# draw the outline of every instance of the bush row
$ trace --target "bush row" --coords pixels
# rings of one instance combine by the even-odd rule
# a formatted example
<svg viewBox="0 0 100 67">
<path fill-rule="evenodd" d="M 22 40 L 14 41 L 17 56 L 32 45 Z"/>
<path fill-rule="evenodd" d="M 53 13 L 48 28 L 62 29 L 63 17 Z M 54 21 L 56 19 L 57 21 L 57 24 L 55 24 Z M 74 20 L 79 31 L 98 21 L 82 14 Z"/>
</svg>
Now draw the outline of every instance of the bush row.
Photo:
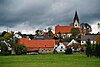
<svg viewBox="0 0 100 67">
<path fill-rule="evenodd" d="M 86 54 L 88 57 L 95 56 L 96 57 L 100 57 L 100 44 L 90 44 L 92 45 L 87 44 L 86 49 Z"/>
<path fill-rule="evenodd" d="M 18 55 L 26 54 L 27 52 L 27 51 L 26 47 L 22 44 L 20 45 L 16 45 L 15 48 L 15 53 Z M 0 44 L 0 55 L 11 55 L 11 50 L 8 50 L 8 46 L 4 44 Z"/>
</svg>

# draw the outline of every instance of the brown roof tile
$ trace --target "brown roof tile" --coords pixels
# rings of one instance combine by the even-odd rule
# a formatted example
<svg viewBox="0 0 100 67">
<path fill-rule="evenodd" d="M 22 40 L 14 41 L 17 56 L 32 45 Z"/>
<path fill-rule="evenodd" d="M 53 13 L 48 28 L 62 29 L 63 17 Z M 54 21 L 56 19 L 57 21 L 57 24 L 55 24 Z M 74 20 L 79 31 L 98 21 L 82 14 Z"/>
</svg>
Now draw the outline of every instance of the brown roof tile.
<svg viewBox="0 0 100 67">
<path fill-rule="evenodd" d="M 54 48 L 55 40 L 30 40 L 27 38 L 22 38 L 18 40 L 18 44 L 23 44 L 27 47 L 28 51 L 33 50 L 38 50 L 40 48 Z"/>
</svg>

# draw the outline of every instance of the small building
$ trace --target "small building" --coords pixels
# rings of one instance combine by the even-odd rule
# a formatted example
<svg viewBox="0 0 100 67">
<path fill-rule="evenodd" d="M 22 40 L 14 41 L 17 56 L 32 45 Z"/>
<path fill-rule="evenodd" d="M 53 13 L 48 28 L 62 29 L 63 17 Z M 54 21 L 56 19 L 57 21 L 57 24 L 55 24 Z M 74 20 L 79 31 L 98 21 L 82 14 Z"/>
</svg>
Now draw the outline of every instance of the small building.
<svg viewBox="0 0 100 67">
<path fill-rule="evenodd" d="M 57 43 L 59 44 L 55 45 L 55 47 L 54 47 L 57 53 L 65 53 L 66 47 L 67 45 L 63 43 Z"/>
<path fill-rule="evenodd" d="M 79 44 L 76 40 L 72 39 L 68 44 L 68 46 L 71 45 L 75 44 Z"/>
<path fill-rule="evenodd" d="M 71 29 L 75 27 L 73 26 L 59 26 L 59 25 L 55 27 L 55 33 L 58 37 L 60 32 L 61 36 L 65 36 L 69 37 L 73 34 L 71 34 Z"/>
<path fill-rule="evenodd" d="M 21 35 L 17 33 L 16 34 L 15 32 L 14 37 L 18 38 L 22 38 L 22 35 Z"/>
<path fill-rule="evenodd" d="M 74 51 L 79 51 L 80 49 L 80 42 L 79 44 L 76 40 L 72 39 L 68 44 L 68 46 L 71 46 L 73 52 Z"/>
<path fill-rule="evenodd" d="M 87 35 L 82 35 L 81 38 L 81 45 L 86 44 L 86 41 L 89 39 L 91 43 L 92 44 L 96 44 L 96 39 L 97 35 L 95 34 L 89 34 Z"/>
<path fill-rule="evenodd" d="M 27 50 L 27 52 L 33 52 L 46 53 L 53 53 L 54 50 L 55 40 L 32 40 L 28 38 L 22 38 L 18 40 L 18 44 L 22 44 L 26 46 Z"/>
</svg>

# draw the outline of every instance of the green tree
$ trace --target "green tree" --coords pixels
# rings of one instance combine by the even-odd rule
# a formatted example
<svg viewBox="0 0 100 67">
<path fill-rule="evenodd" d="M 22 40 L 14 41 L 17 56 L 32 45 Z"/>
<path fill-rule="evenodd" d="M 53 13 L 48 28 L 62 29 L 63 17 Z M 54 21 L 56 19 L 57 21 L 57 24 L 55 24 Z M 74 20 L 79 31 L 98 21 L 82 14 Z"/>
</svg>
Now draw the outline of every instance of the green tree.
<svg viewBox="0 0 100 67">
<path fill-rule="evenodd" d="M 6 45 L 2 42 L 0 42 L 0 45 L 1 55 L 9 55 L 10 53 L 8 50 L 8 46 Z"/>
<path fill-rule="evenodd" d="M 11 32 L 7 32 L 4 36 L 5 40 L 10 40 L 11 37 L 12 39 L 13 34 Z"/>
<path fill-rule="evenodd" d="M 18 39 L 14 37 L 12 36 L 14 36 L 14 32 L 7 32 L 4 36 L 4 40 L 11 45 L 12 50 L 11 53 L 14 54 L 15 54 L 15 47 L 17 43 Z"/>
<path fill-rule="evenodd" d="M 85 42 L 87 43 L 86 48 L 86 54 L 89 58 L 92 54 L 92 52 L 90 39 L 89 39 Z"/>
<path fill-rule="evenodd" d="M 0 37 L 0 41 L 4 41 L 6 39 L 4 37 Z"/>
<path fill-rule="evenodd" d="M 91 25 L 87 23 L 81 23 L 80 25 L 82 29 L 84 34 L 90 34 L 90 33 L 92 30 Z"/>
<path fill-rule="evenodd" d="M 77 36 L 80 32 L 78 28 L 72 28 L 71 31 L 72 35 L 76 36 L 76 34 Z"/>
<path fill-rule="evenodd" d="M 27 48 L 22 44 L 18 45 L 16 47 L 16 54 L 19 55 L 26 54 L 27 52 Z"/>
<path fill-rule="evenodd" d="M 38 31 L 39 33 L 39 30 L 37 30 L 35 31 L 35 35 L 39 36 L 37 35 L 39 35 Z"/>
<path fill-rule="evenodd" d="M 72 39 L 68 37 L 64 37 L 66 38 L 63 38 L 63 42 L 70 42 L 71 40 Z"/>
<path fill-rule="evenodd" d="M 3 31 L 1 35 L 2 37 L 8 32 L 5 31 Z"/>
<path fill-rule="evenodd" d="M 48 35 L 49 37 L 53 37 L 53 33 L 50 29 L 50 31 L 48 31 Z"/>
<path fill-rule="evenodd" d="M 94 53 L 96 57 L 100 57 L 100 44 L 95 44 L 96 46 L 94 52 Z"/>
</svg>

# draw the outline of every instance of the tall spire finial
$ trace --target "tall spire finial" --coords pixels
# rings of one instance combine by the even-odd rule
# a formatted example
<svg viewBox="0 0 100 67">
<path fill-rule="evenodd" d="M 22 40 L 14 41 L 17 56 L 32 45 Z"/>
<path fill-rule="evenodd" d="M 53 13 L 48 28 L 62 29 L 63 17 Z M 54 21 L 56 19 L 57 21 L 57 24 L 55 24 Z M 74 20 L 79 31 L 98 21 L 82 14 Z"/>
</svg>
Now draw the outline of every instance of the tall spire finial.
<svg viewBox="0 0 100 67">
<path fill-rule="evenodd" d="M 79 24 L 79 20 L 78 15 L 76 10 L 75 12 L 74 21 L 73 21 L 74 23 L 76 19 L 77 20 Z"/>
<path fill-rule="evenodd" d="M 73 24 L 74 27 L 79 27 L 79 20 L 78 15 L 76 10 L 75 13 Z"/>
</svg>

